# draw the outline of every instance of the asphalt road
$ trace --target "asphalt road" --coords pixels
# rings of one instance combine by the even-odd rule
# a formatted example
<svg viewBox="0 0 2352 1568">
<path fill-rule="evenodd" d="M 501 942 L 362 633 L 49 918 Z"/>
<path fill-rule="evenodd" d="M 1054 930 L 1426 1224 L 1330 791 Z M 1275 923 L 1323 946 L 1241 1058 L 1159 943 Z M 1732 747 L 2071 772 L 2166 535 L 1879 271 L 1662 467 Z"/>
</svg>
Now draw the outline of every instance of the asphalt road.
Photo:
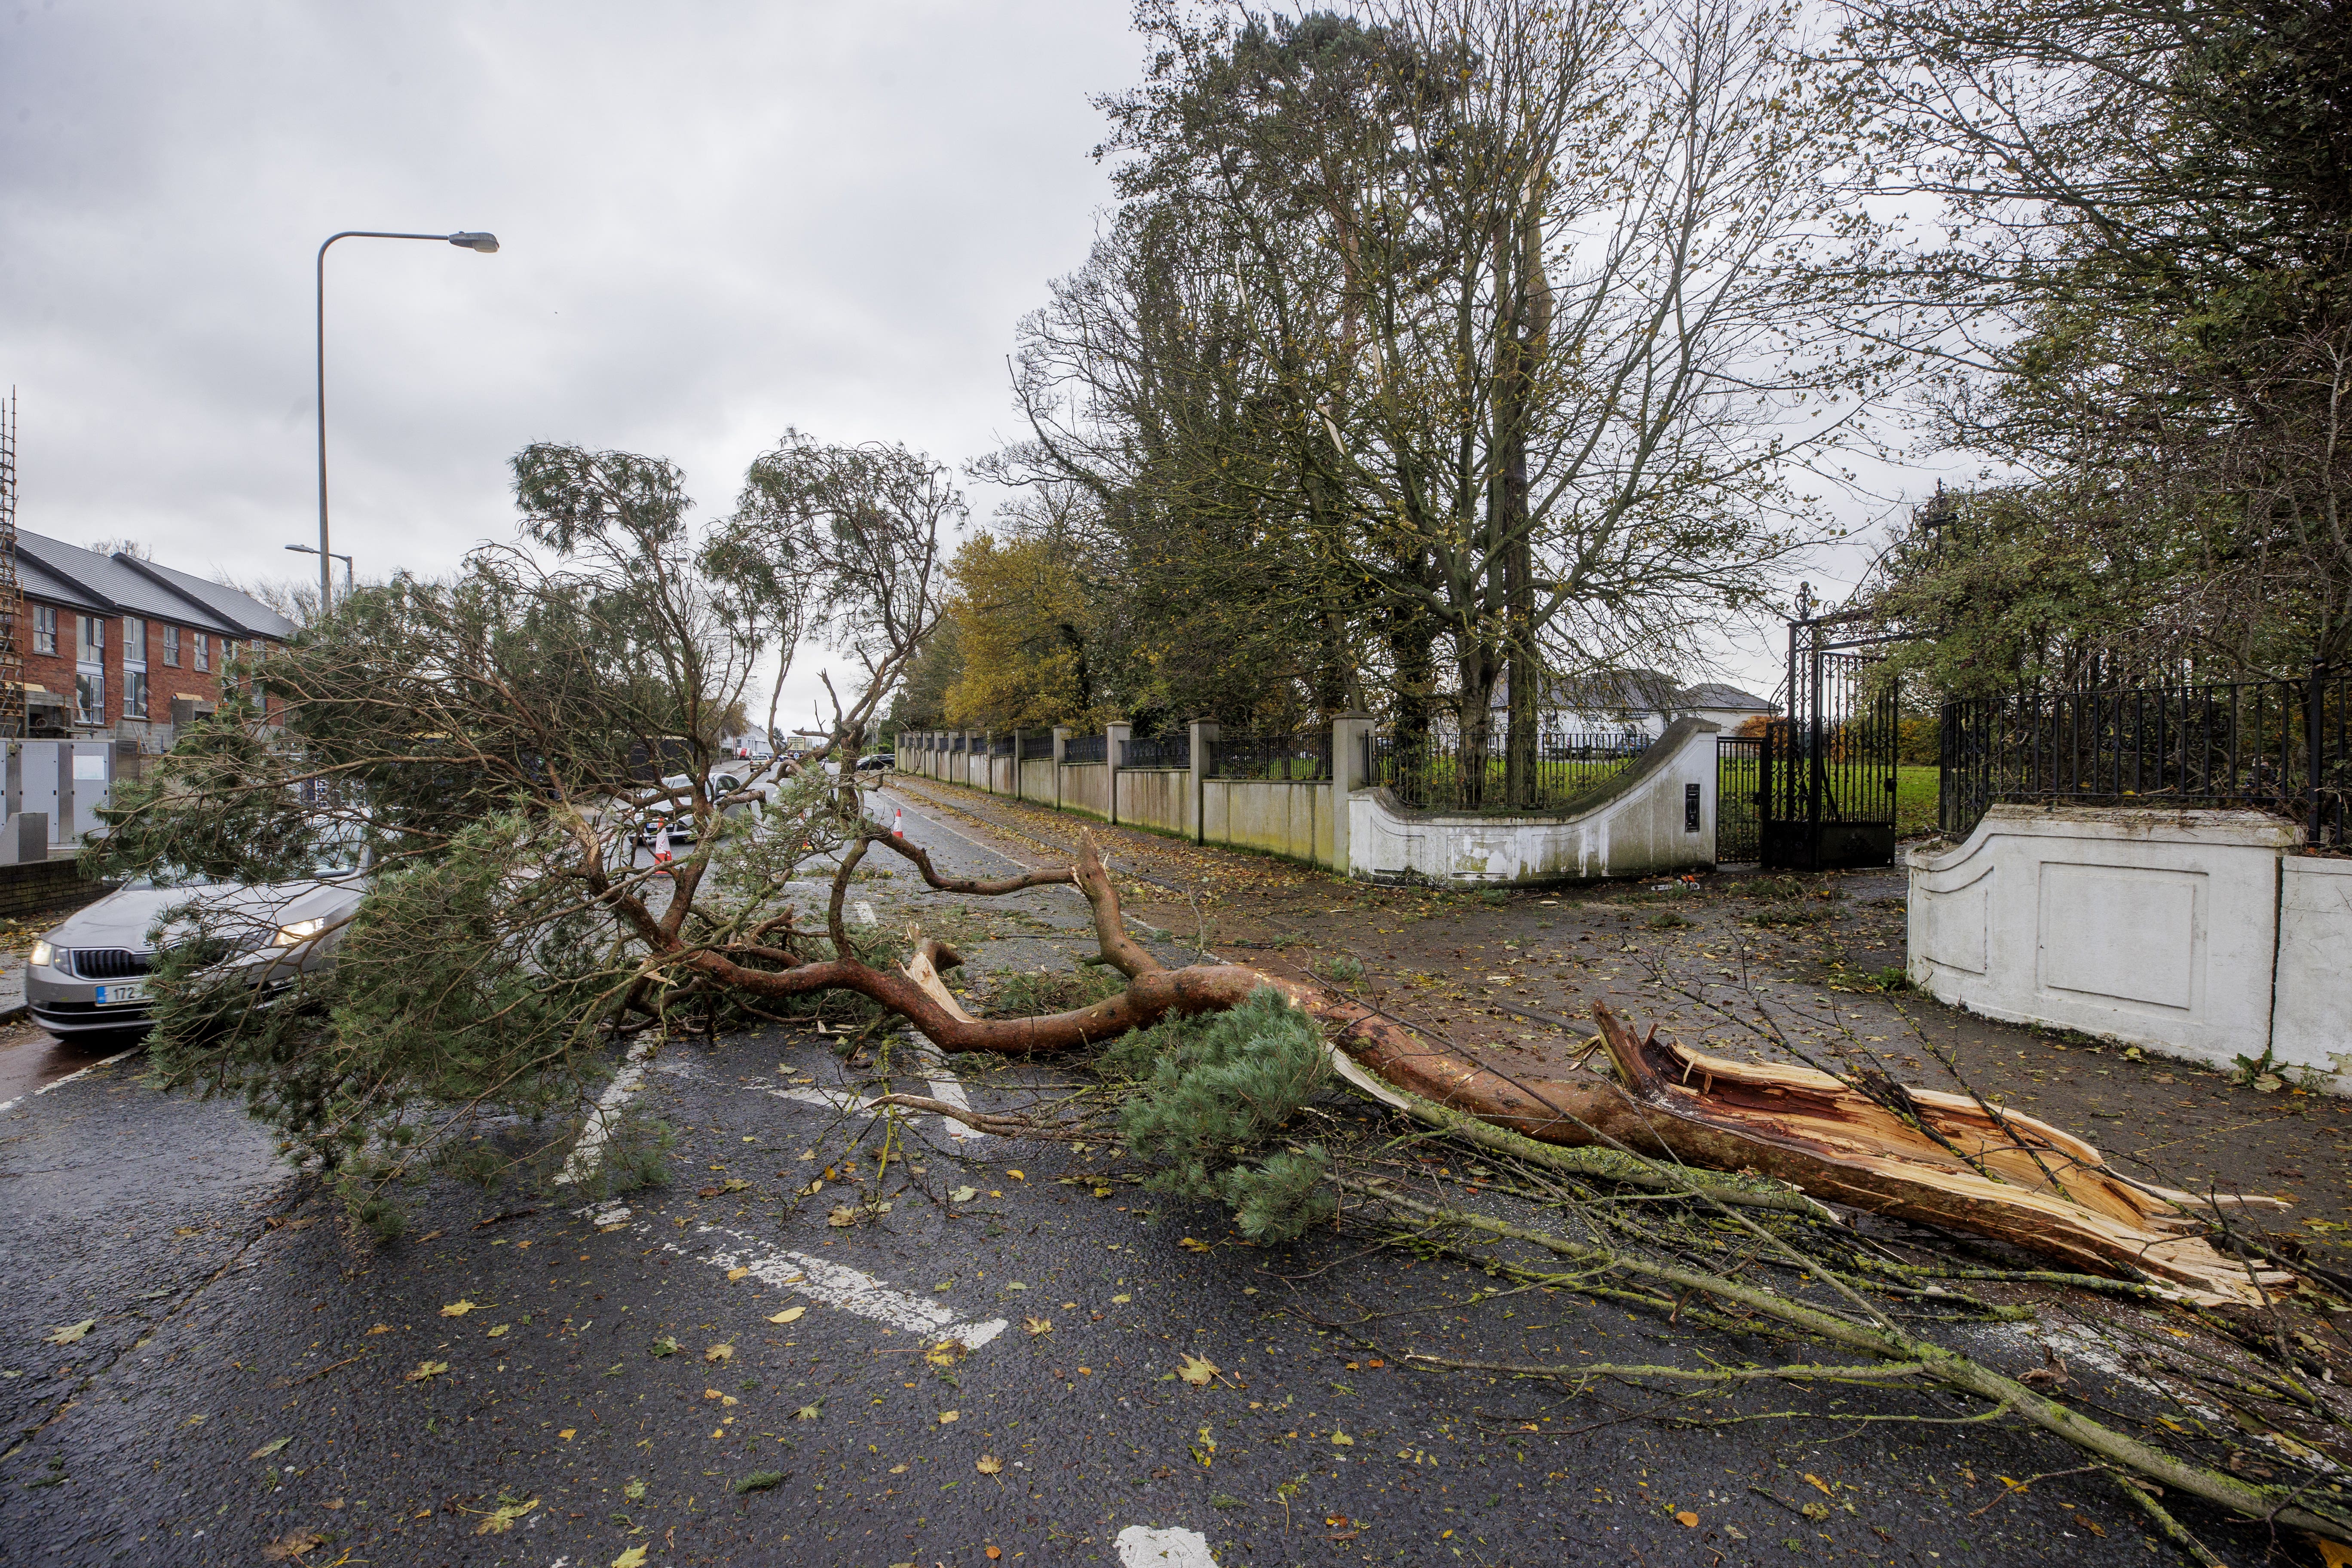
<svg viewBox="0 0 2352 1568">
<path fill-rule="evenodd" d="M 1475 1300 L 1494 1280 L 1332 1236 L 1280 1250 L 1243 1246 L 1217 1212 L 1146 1193 L 1113 1152 L 959 1137 L 923 1116 L 902 1162 L 877 1167 L 878 1128 L 854 1102 L 876 1084 L 811 1032 L 773 1030 L 658 1047 L 614 1104 L 675 1132 L 667 1184 L 601 1199 L 435 1184 L 418 1195 L 407 1239 L 382 1246 L 352 1232 L 238 1110 L 143 1088 L 133 1057 L 0 1111 L 0 1552 L 9 1562 L 201 1563 L 1709 1563 L 1769 1560 L 2119 1563 L 2148 1560 L 2140 1520 L 2097 1475 L 2062 1475 L 2013 1492 L 2000 1481 L 2074 1468 L 2074 1455 L 2007 1427 L 1868 1419 L 1966 1415 L 1916 1395 L 1772 1394 L 1684 1408 L 1685 1426 L 1659 1426 L 1649 1396 L 1402 1371 L 1402 1352 L 1541 1362 L 1690 1360 L 1692 1331 L 1542 1290 Z M 861 917 L 953 931 L 973 977 L 1067 967 L 1085 943 L 1082 903 L 1066 889 L 984 901 L 931 895 L 899 879 L 858 883 Z M 1970 1349 L 2016 1371 L 2059 1345 L 2111 1410 L 2183 1413 L 2166 1391 L 2101 1373 L 2100 1319 L 1973 1330 Z M 897 1045 L 900 1087 L 1007 1104 L 1079 1079 L 1066 1065 L 920 1061 Z M 1003 871 L 1004 859 L 908 804 L 907 828 L 950 869 Z M 1761 1360 L 1786 1348 L 1715 1339 L 1706 1349 Z M 2221 1532 L 2223 1549 L 2259 1556 L 2255 1536 Z"/>
</svg>

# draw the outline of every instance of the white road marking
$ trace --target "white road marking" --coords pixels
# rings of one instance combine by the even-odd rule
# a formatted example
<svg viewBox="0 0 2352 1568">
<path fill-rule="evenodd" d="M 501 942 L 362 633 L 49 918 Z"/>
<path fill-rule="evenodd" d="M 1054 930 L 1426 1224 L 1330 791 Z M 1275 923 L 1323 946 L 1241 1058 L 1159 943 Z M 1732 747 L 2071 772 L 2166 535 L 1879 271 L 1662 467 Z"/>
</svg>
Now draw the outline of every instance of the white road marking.
<svg viewBox="0 0 2352 1568">
<path fill-rule="evenodd" d="M 620 1100 L 639 1087 L 646 1062 L 659 1043 L 649 1036 L 640 1037 L 628 1050 L 625 1064 L 598 1100 L 562 1171 L 554 1177 L 554 1184 L 573 1184 L 593 1175 L 601 1165 L 602 1151 L 617 1123 Z"/>
<path fill-rule="evenodd" d="M 933 1098 L 967 1112 L 971 1109 L 961 1082 L 948 1067 L 945 1056 L 929 1040 L 910 1030 L 906 1036 L 923 1068 Z M 950 1137 L 960 1141 L 986 1139 L 991 1134 L 950 1117 L 942 1117 L 941 1121 Z"/>
<path fill-rule="evenodd" d="M 22 1095 L 0 1104 L 0 1112 L 4 1112 L 31 1098 L 35 1098 L 71 1083 L 101 1068 L 121 1059 L 143 1048 L 143 1042 L 140 1045 L 133 1046 L 76 1070 L 34 1090 L 28 1095 Z"/>
<path fill-rule="evenodd" d="M 1123 1568 L 1216 1568 L 1215 1561 L 1202 1532 L 1181 1528 L 1156 1529 L 1132 1524 L 1121 1530 L 1114 1542 Z"/>
<path fill-rule="evenodd" d="M 869 900 L 860 899 L 854 901 L 853 909 L 856 919 L 861 925 L 873 926 L 878 924 L 878 918 L 873 905 Z"/>
<path fill-rule="evenodd" d="M 1009 1325 L 1005 1318 L 960 1323 L 954 1312 L 939 1302 L 905 1293 L 864 1272 L 830 1260 L 773 1247 L 757 1238 L 718 1226 L 698 1225 L 697 1234 L 728 1237 L 742 1245 L 743 1251 L 713 1251 L 704 1260 L 723 1271 L 741 1268 L 766 1284 L 793 1290 L 822 1303 L 936 1340 L 953 1340 L 974 1351 L 1000 1335 Z M 665 1248 L 687 1256 L 687 1249 L 665 1240 Z"/>
</svg>

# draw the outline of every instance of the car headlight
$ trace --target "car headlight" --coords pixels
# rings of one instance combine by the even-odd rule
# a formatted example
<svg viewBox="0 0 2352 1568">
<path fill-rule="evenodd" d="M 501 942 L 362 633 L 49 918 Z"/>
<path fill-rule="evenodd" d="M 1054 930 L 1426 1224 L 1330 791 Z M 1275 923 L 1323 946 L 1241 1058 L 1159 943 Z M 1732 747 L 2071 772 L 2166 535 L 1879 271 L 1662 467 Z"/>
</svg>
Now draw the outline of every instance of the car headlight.
<svg viewBox="0 0 2352 1568">
<path fill-rule="evenodd" d="M 50 967 L 54 963 L 56 951 L 47 940 L 38 940 L 30 947 L 29 964 L 35 967 Z"/>
<path fill-rule="evenodd" d="M 278 926 L 273 943 L 279 946 L 292 946 L 318 936 L 329 923 L 322 918 L 313 918 Z"/>
</svg>

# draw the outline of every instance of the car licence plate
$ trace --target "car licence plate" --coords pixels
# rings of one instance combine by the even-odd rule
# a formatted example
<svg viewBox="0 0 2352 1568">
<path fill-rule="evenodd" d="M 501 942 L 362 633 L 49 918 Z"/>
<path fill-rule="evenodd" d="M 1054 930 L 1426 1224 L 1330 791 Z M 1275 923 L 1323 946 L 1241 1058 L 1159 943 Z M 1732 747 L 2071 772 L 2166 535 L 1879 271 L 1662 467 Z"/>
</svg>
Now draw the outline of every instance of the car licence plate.
<svg viewBox="0 0 2352 1568">
<path fill-rule="evenodd" d="M 96 1003 L 100 1005 L 129 1005 L 147 1001 L 147 988 L 144 982 L 118 983 L 97 986 Z"/>
</svg>

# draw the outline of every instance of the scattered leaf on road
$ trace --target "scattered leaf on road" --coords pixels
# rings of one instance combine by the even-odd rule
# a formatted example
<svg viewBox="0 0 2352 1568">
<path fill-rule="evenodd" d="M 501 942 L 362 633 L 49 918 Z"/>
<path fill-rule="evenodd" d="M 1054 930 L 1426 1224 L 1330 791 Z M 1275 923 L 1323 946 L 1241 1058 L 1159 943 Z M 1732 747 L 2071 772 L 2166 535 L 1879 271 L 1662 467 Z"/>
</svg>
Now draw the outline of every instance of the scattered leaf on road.
<svg viewBox="0 0 2352 1568">
<path fill-rule="evenodd" d="M 749 1275 L 750 1271 L 749 1267 L 737 1267 L 729 1270 L 726 1277 L 730 1281 L 740 1280 Z"/>
<path fill-rule="evenodd" d="M 1027 1332 L 1033 1335 L 1041 1335 L 1051 1331 L 1053 1325 L 1049 1320 L 1032 1315 L 1024 1317 L 1024 1325 Z"/>
<path fill-rule="evenodd" d="M 495 1338 L 501 1337 L 509 1332 L 512 1325 L 506 1322 L 490 1327 L 486 1332 L 486 1337 Z"/>
<path fill-rule="evenodd" d="M 795 1321 L 804 1315 L 807 1309 L 803 1306 L 794 1306 L 770 1316 L 765 1320 L 772 1323 L 784 1324 Z"/>
<path fill-rule="evenodd" d="M 260 1447 L 248 1456 L 249 1460 L 259 1460 L 272 1456 L 285 1448 L 292 1440 L 290 1436 L 281 1436 Z"/>
<path fill-rule="evenodd" d="M 312 1551 L 324 1542 L 325 1535 L 316 1531 L 295 1530 L 264 1545 L 261 1550 L 263 1558 L 275 1562 L 289 1561 Z"/>
<path fill-rule="evenodd" d="M 559 1429 L 558 1435 L 561 1439 L 567 1441 L 572 1440 L 576 1434 L 576 1428 Z"/>
<path fill-rule="evenodd" d="M 732 1484 L 731 1490 L 737 1495 L 745 1495 L 772 1489 L 786 1479 L 784 1471 L 757 1471 L 745 1476 Z"/>
<path fill-rule="evenodd" d="M 1811 1473 L 1804 1473 L 1801 1478 L 1805 1481 L 1827 1496 L 1835 1497 L 1834 1489 L 1816 1476 Z"/>
<path fill-rule="evenodd" d="M 1699 1516 L 1695 1512 L 1688 1510 L 1677 1511 L 1674 1516 L 1676 1521 L 1686 1528 L 1696 1528 L 1700 1522 Z"/>
<path fill-rule="evenodd" d="M 665 1357 L 676 1353 L 680 1347 L 673 1336 L 665 1335 L 656 1338 L 652 1342 L 650 1353 L 657 1358 Z"/>
<path fill-rule="evenodd" d="M 610 1568 L 642 1568 L 646 1562 L 647 1550 L 646 1545 L 639 1544 L 625 1550 L 611 1562 Z"/>
<path fill-rule="evenodd" d="M 827 1225 L 835 1227 L 850 1227 L 857 1222 L 857 1215 L 855 1210 L 846 1205 L 839 1205 L 831 1210 L 827 1217 Z"/>
<path fill-rule="evenodd" d="M 632 1501 L 643 1500 L 647 1489 L 646 1483 L 640 1479 L 631 1478 L 622 1488 L 625 1499 Z"/>
<path fill-rule="evenodd" d="M 1195 1386 L 1204 1386 L 1213 1378 L 1219 1370 L 1214 1364 L 1204 1358 L 1188 1353 L 1178 1370 L 1179 1376 L 1189 1384 Z"/>
<path fill-rule="evenodd" d="M 976 1462 L 976 1468 L 981 1474 L 994 1475 L 1001 1473 L 1004 1468 L 1003 1462 L 992 1455 L 983 1454 Z"/>
<path fill-rule="evenodd" d="M 730 1360 L 734 1353 L 734 1348 L 731 1343 L 721 1343 L 709 1346 L 704 1353 L 705 1362 L 722 1363 Z"/>
<path fill-rule="evenodd" d="M 1205 1253 L 1213 1250 L 1213 1244 L 1189 1237 L 1180 1238 L 1180 1247 L 1192 1251 Z"/>
<path fill-rule="evenodd" d="M 824 1399 L 821 1398 L 813 1404 L 800 1407 L 795 1413 L 795 1419 L 802 1421 L 814 1421 L 821 1416 Z"/>
<path fill-rule="evenodd" d="M 1348 1447 L 1355 1445 L 1355 1439 L 1340 1431 L 1335 1430 L 1331 1435 L 1329 1439 L 1332 1445 L 1337 1446 Z"/>
<path fill-rule="evenodd" d="M 365 1331 L 368 1336 L 394 1331 L 391 1325 L 380 1323 Z"/>
<path fill-rule="evenodd" d="M 472 1310 L 480 1310 L 478 1305 L 467 1300 L 462 1300 L 443 1307 L 439 1310 L 441 1317 L 460 1318 Z"/>
<path fill-rule="evenodd" d="M 96 1319 L 87 1319 L 76 1323 L 56 1328 L 44 1337 L 44 1342 L 60 1345 L 75 1343 L 84 1337 L 94 1326 Z"/>
<path fill-rule="evenodd" d="M 950 1195 L 951 1203 L 968 1203 L 973 1201 L 978 1195 L 977 1189 L 970 1185 L 961 1185 L 953 1189 Z"/>
<path fill-rule="evenodd" d="M 1006 1174 L 1017 1180 L 1026 1180 L 1024 1173 L 1016 1169 L 1007 1168 Z"/>
<path fill-rule="evenodd" d="M 404 1374 L 404 1380 L 412 1383 L 424 1381 L 439 1374 L 446 1373 L 448 1369 L 448 1363 L 427 1361 L 420 1361 L 418 1367 Z"/>
<path fill-rule="evenodd" d="M 730 1193 L 747 1190 L 752 1184 L 745 1179 L 730 1177 L 719 1184 L 698 1189 L 698 1197 L 706 1199 Z"/>
<path fill-rule="evenodd" d="M 1128 1304 L 1131 1302 L 1133 1297 L 1129 1294 L 1117 1294 L 1110 1299 L 1114 1304 Z"/>
<path fill-rule="evenodd" d="M 476 1535 L 508 1532 L 516 1521 L 537 1507 L 540 1500 L 533 1498 L 522 1502 L 504 1505 L 487 1515 L 475 1531 Z"/>
<path fill-rule="evenodd" d="M 939 1424 L 943 1425 L 954 1423 L 960 1418 L 960 1412 L 951 1410 L 940 1413 L 938 1419 Z"/>
<path fill-rule="evenodd" d="M 966 1353 L 966 1348 L 960 1341 L 944 1340 L 926 1349 L 924 1359 L 932 1365 L 944 1368 L 951 1366 Z"/>
</svg>

